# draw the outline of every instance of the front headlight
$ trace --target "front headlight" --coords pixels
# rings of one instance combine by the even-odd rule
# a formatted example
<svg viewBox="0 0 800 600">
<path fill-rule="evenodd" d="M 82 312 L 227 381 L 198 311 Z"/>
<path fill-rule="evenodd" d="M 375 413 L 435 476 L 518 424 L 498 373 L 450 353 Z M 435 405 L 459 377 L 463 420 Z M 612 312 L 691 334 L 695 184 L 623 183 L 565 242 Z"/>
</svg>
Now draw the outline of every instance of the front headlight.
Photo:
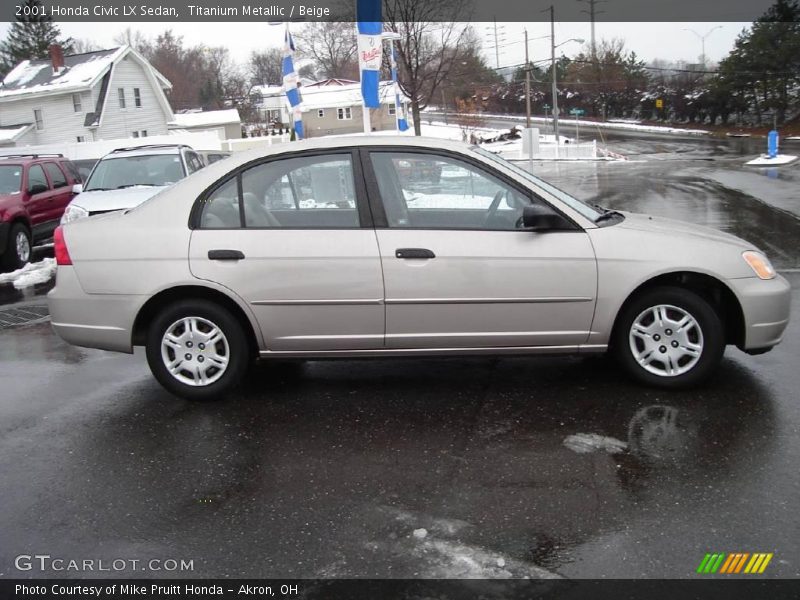
<svg viewBox="0 0 800 600">
<path fill-rule="evenodd" d="M 73 204 L 69 204 L 62 217 L 60 222 L 62 225 L 79 219 L 84 218 L 89 216 L 89 212 L 85 209 L 79 206 Z"/>
<path fill-rule="evenodd" d="M 764 254 L 756 251 L 745 251 L 742 255 L 743 258 L 753 270 L 758 277 L 763 280 L 768 280 L 773 278 L 776 276 L 776 272 L 770 262 Z"/>
</svg>

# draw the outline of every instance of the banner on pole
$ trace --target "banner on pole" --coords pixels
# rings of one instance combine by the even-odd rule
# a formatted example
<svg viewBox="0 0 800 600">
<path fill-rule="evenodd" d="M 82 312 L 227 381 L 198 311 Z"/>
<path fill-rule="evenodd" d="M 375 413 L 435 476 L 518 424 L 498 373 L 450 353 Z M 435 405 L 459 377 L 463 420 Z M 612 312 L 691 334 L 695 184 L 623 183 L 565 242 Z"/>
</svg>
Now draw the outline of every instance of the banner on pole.
<svg viewBox="0 0 800 600">
<path fill-rule="evenodd" d="M 390 60 L 391 66 L 391 75 L 393 84 L 393 88 L 395 96 L 395 110 L 397 126 L 397 129 L 402 132 L 409 129 L 408 121 L 405 112 L 404 104 L 401 100 L 401 90 L 398 82 L 398 78 L 394 40 L 391 44 Z"/>
<path fill-rule="evenodd" d="M 294 128 L 297 139 L 303 139 L 304 135 L 302 119 L 302 112 L 301 107 L 302 99 L 298 85 L 298 76 L 295 70 L 293 57 L 295 48 L 289 27 L 289 23 L 287 21 L 286 28 L 284 51 L 282 67 L 283 81 L 283 86 L 287 101 L 294 124 Z"/>
<path fill-rule="evenodd" d="M 362 95 L 365 107 L 372 108 L 380 108 L 379 88 L 380 72 L 382 57 L 382 35 L 383 28 L 381 6 L 381 0 L 357 0 L 357 45 L 361 78 Z"/>
</svg>

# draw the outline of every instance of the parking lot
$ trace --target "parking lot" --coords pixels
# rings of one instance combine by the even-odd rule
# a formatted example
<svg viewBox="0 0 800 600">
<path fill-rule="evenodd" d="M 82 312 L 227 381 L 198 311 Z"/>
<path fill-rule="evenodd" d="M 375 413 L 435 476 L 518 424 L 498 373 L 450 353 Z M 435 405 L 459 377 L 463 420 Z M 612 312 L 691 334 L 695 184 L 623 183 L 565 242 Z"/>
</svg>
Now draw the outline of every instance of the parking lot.
<svg viewBox="0 0 800 600">
<path fill-rule="evenodd" d="M 36 553 L 78 559 L 169 559 L 194 561 L 192 571 L 136 573 L 146 577 L 609 577 L 692 577 L 706 552 L 772 552 L 775 556 L 764 576 L 799 577 L 800 421 L 798 357 L 800 353 L 800 207 L 796 195 L 800 167 L 745 172 L 741 166 L 749 149 L 734 142 L 620 140 L 613 146 L 632 159 L 624 163 L 536 163 L 534 171 L 568 191 L 613 209 L 647 212 L 723 229 L 760 245 L 793 285 L 793 317 L 781 346 L 763 356 L 748 356 L 731 347 L 712 381 L 693 391 L 667 392 L 634 385 L 606 358 L 407 359 L 259 364 L 229 401 L 193 404 L 171 396 L 155 383 L 139 350 L 133 357 L 67 346 L 52 333 L 46 320 L 0 330 L 0 478 L 4 483 L 0 523 L 6 542 L 0 548 L 0 577 L 88 576 L 82 572 L 16 571 L 15 556 Z M 47 284 L 25 292 L 1 288 L 2 309 L 42 306 Z M 101 576 L 135 574 L 130 567 Z"/>
</svg>

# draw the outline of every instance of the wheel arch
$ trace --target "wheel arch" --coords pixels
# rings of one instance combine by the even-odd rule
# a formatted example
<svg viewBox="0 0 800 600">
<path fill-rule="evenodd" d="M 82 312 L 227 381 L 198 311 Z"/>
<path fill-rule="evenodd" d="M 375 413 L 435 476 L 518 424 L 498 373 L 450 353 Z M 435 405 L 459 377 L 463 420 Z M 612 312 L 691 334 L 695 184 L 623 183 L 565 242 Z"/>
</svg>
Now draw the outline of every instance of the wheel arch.
<svg viewBox="0 0 800 600">
<path fill-rule="evenodd" d="M 257 323 L 249 316 L 238 302 L 226 293 L 217 289 L 202 285 L 181 285 L 161 290 L 146 301 L 139 310 L 136 316 L 132 330 L 132 346 L 142 346 L 146 344 L 147 330 L 150 324 L 161 308 L 177 301 L 191 299 L 201 299 L 213 302 L 229 310 L 242 327 L 253 355 L 257 355 L 260 347 L 258 336 Z"/>
<path fill-rule="evenodd" d="M 610 338 L 613 341 L 621 316 L 629 304 L 642 293 L 655 287 L 664 286 L 671 286 L 678 287 L 692 291 L 706 300 L 716 311 L 722 321 L 725 333 L 725 343 L 741 347 L 745 340 L 745 323 L 744 314 L 739 299 L 729 286 L 720 279 L 707 273 L 685 270 L 680 270 L 660 274 L 643 281 L 628 294 L 616 312 Z"/>
</svg>

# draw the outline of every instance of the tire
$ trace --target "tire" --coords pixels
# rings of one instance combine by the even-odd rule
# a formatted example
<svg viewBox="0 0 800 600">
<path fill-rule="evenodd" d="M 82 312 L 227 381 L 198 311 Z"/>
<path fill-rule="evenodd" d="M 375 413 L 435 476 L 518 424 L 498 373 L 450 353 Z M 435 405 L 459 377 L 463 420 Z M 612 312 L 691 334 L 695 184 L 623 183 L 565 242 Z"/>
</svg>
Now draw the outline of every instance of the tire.
<svg viewBox="0 0 800 600">
<path fill-rule="evenodd" d="M 7 243 L 2 256 L 2 265 L 4 270 L 13 271 L 21 268 L 29 262 L 32 252 L 31 236 L 27 228 L 21 223 L 16 223 L 11 228 L 9 232 Z"/>
<path fill-rule="evenodd" d="M 153 374 L 162 386 L 174 394 L 189 400 L 218 400 L 239 383 L 246 371 L 251 357 L 249 345 L 241 324 L 228 310 L 212 302 L 204 300 L 184 300 L 168 305 L 154 318 L 148 329 L 146 348 L 147 360 Z M 217 340 L 209 344 L 209 334 Z"/>
<path fill-rule="evenodd" d="M 702 296 L 681 287 L 663 286 L 644 291 L 627 304 L 619 316 L 612 338 L 612 350 L 623 367 L 633 378 L 648 385 L 671 389 L 683 388 L 695 385 L 707 378 L 720 361 L 725 347 L 724 325 L 715 310 Z"/>
</svg>

